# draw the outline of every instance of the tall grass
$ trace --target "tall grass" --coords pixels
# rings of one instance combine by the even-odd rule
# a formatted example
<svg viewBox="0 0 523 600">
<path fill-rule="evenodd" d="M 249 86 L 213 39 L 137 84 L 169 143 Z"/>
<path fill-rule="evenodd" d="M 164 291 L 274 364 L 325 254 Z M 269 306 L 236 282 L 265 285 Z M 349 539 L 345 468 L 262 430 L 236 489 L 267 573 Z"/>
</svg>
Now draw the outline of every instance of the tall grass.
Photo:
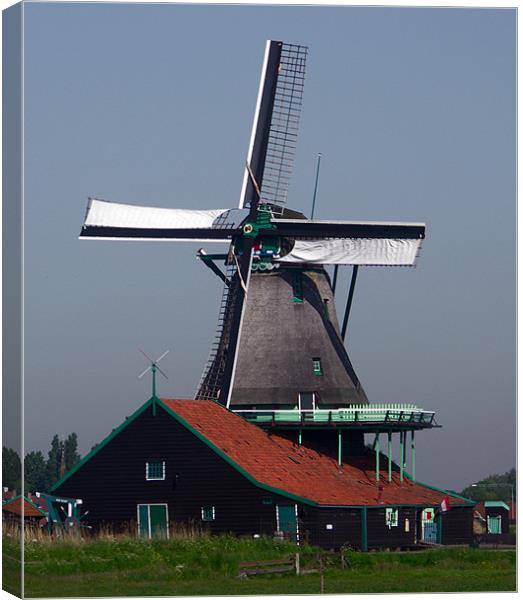
<svg viewBox="0 0 523 600">
<path fill-rule="evenodd" d="M 143 574 L 144 570 L 152 577 L 165 570 L 182 579 L 198 579 L 219 575 L 232 576 L 237 574 L 238 564 L 245 561 L 271 559 L 289 555 L 296 551 L 296 545 L 275 541 L 270 538 L 241 538 L 227 535 L 213 536 L 203 534 L 197 537 L 173 536 L 168 540 L 144 540 L 132 537 L 115 539 L 99 537 L 55 540 L 53 544 L 48 540 L 42 542 L 36 539 L 25 545 L 25 558 L 27 567 L 33 575 L 50 573 L 65 575 L 117 571 L 139 570 Z"/>
</svg>

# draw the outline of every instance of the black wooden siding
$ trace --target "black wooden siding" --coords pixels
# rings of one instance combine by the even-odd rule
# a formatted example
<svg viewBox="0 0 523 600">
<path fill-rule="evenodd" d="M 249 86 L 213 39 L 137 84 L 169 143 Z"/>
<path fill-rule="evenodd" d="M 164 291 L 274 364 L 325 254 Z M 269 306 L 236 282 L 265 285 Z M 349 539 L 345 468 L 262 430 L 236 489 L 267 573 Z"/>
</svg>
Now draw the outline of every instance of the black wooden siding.
<svg viewBox="0 0 523 600">
<path fill-rule="evenodd" d="M 167 503 L 170 523 L 203 526 L 213 533 L 231 532 L 238 535 L 273 534 L 276 529 L 276 505 L 295 506 L 295 501 L 279 494 L 267 491 L 255 485 L 160 407 L 153 418 L 150 406 L 55 490 L 56 494 L 83 499 L 88 523 L 96 528 L 106 524 L 118 528 L 128 525 L 136 527 L 138 504 Z M 300 539 L 327 548 L 338 548 L 344 545 L 362 548 L 362 508 L 335 508 L 311 506 L 305 503 L 297 503 Z M 415 542 L 416 530 L 420 536 L 414 507 L 399 508 L 399 522 L 397 527 L 387 528 L 384 507 L 367 509 L 368 548 L 407 546 Z M 472 512 L 454 518 L 449 516 L 459 509 L 452 509 L 447 516 L 459 528 L 459 535 L 447 535 L 445 543 L 460 543 L 452 540 L 465 538 L 467 527 L 472 533 Z M 166 479 L 161 481 L 146 481 L 145 476 L 145 462 L 166 461 Z M 215 521 L 201 521 L 201 507 L 215 507 Z M 410 531 L 405 533 L 405 517 L 410 520 Z"/>
<path fill-rule="evenodd" d="M 442 543 L 446 545 L 459 544 L 467 544 L 471 543 L 473 535 L 473 506 L 465 506 L 463 507 L 455 507 L 448 511 L 440 515 L 442 531 L 441 538 Z"/>
<path fill-rule="evenodd" d="M 361 546 L 362 532 L 361 527 L 361 509 L 357 508 L 311 508 L 304 508 L 305 516 L 303 526 L 305 540 L 314 545 L 329 548 L 339 548 L 342 546 L 348 546 L 359 549 Z M 332 525 L 332 529 L 327 529 L 327 525 Z"/>
<path fill-rule="evenodd" d="M 215 506 L 216 520 L 205 523 L 212 532 L 232 532 L 237 534 L 272 533 L 276 530 L 275 505 L 280 504 L 294 505 L 293 501 L 263 490 L 255 486 L 162 409 L 158 407 L 155 417 L 149 408 L 88 461 L 55 491 L 61 495 L 82 498 L 85 510 L 90 512 L 88 519 L 91 525 L 112 524 L 118 526 L 137 520 L 137 504 L 167 503 L 170 521 L 201 524 L 201 507 Z M 145 476 L 145 462 L 166 460 L 166 479 L 162 481 L 146 481 Z"/>
<path fill-rule="evenodd" d="M 413 545 L 416 540 L 416 515 L 417 509 L 414 507 L 398 507 L 398 525 L 389 527 L 386 522 L 385 508 L 369 508 L 367 511 L 367 524 L 368 546 L 370 548 L 400 547 Z M 407 518 L 409 522 L 409 531 L 405 531 L 405 522 Z"/>
</svg>

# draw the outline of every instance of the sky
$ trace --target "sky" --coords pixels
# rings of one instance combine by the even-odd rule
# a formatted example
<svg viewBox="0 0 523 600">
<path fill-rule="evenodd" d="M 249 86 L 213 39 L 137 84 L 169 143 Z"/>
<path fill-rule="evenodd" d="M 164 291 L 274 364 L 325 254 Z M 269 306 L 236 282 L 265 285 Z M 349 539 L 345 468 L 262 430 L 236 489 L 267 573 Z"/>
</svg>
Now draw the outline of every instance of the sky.
<svg viewBox="0 0 523 600">
<path fill-rule="evenodd" d="M 170 349 L 161 364 L 169 379 L 158 380 L 160 396 L 193 397 L 207 358 L 217 322 L 222 283 L 194 257 L 201 244 L 78 241 L 88 195 L 120 202 L 175 208 L 237 207 L 252 123 L 265 40 L 277 39 L 310 47 L 298 148 L 287 206 L 310 214 L 317 154 L 323 153 L 315 218 L 415 221 L 427 222 L 427 233 L 417 268 L 361 268 L 359 273 L 347 337 L 348 354 L 371 402 L 409 402 L 434 411 L 441 428 L 419 433 L 416 448 L 416 473 L 422 482 L 457 490 L 492 473 L 505 472 L 516 462 L 516 11 L 505 9 L 224 6 L 28 3 L 25 10 L 25 448 L 47 452 L 52 435 L 77 431 L 82 455 L 150 397 L 150 377 L 137 378 L 147 364 L 138 348 L 155 357 Z M 342 269 L 336 298 L 340 315 L 346 298 L 351 269 Z M 208 252 L 222 247 L 205 244 Z"/>
</svg>

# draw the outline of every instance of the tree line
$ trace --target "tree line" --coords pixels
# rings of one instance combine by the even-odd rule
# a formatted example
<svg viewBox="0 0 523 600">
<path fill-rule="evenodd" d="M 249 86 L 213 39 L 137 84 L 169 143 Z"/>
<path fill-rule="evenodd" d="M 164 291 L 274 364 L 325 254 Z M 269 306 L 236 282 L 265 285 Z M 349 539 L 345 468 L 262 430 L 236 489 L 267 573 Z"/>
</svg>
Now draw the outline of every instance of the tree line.
<svg viewBox="0 0 523 600">
<path fill-rule="evenodd" d="M 52 439 L 50 449 L 47 454 L 47 460 L 41 451 L 32 451 L 25 454 L 24 465 L 25 492 L 48 492 L 54 483 L 59 480 L 62 475 L 66 473 L 79 462 L 81 458 L 78 452 L 78 443 L 77 434 L 73 432 L 62 441 L 57 434 Z M 17 450 L 3 446 L 2 451 L 2 470 L 3 486 L 21 493 L 21 460 Z"/>
<path fill-rule="evenodd" d="M 474 484 L 467 487 L 460 494 L 479 502 L 489 500 L 501 500 L 507 503 L 512 500 L 516 501 L 516 469 L 513 468 L 506 472 L 507 473 L 491 475 Z"/>
</svg>

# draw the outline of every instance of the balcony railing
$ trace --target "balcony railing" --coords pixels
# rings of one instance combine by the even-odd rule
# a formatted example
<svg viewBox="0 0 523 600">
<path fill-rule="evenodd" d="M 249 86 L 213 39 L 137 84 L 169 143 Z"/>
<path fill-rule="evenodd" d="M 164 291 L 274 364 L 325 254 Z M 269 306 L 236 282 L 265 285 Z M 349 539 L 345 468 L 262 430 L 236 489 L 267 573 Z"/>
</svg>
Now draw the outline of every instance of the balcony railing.
<svg viewBox="0 0 523 600">
<path fill-rule="evenodd" d="M 309 424 L 380 423 L 396 423 L 430 425 L 434 423 L 435 411 L 426 411 L 412 404 L 373 404 L 371 405 L 354 405 L 345 408 L 329 409 L 246 409 L 234 410 L 235 413 L 250 421 L 260 424 L 267 423 Z"/>
</svg>

